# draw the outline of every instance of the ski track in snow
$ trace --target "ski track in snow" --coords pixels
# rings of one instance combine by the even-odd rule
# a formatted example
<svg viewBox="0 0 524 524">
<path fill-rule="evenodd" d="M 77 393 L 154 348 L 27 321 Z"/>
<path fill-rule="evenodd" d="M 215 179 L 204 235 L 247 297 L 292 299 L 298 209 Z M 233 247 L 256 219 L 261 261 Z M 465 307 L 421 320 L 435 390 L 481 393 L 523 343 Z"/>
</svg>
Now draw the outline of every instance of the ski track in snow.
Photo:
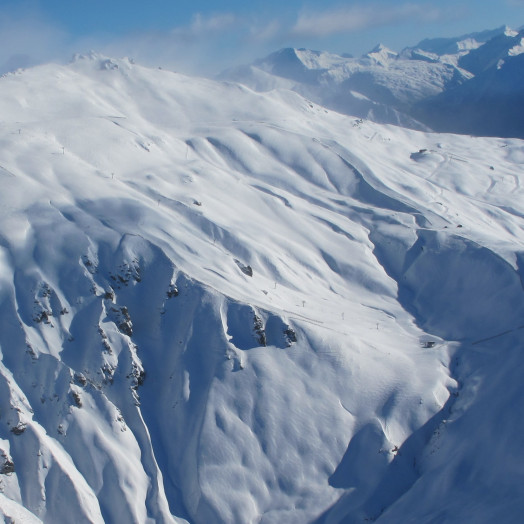
<svg viewBox="0 0 524 524">
<path fill-rule="evenodd" d="M 132 522 L 259 523 L 416 522 L 514 522 L 522 512 L 522 422 L 513 412 L 521 400 L 524 239 L 519 141 L 430 134 L 355 119 L 327 111 L 286 90 L 259 94 L 238 85 L 190 78 L 93 55 L 64 66 L 47 65 L 1 78 L 0 178 L 2 182 L 0 227 L 0 511 L 6 521 L 39 522 Z"/>
</svg>

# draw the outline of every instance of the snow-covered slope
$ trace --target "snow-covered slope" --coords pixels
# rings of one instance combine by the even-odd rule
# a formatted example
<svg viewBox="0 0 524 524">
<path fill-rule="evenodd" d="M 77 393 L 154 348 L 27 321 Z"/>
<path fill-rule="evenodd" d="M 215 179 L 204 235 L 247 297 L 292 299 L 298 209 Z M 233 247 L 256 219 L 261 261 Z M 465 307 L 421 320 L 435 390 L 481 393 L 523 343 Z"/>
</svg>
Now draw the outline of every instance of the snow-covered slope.
<svg viewBox="0 0 524 524">
<path fill-rule="evenodd" d="M 2 458 L 0 507 L 4 517 L 24 522 L 265 522 L 453 522 L 513 522 L 523 511 L 521 438 L 524 424 L 515 414 L 522 399 L 520 348 L 524 337 L 522 161 L 524 148 L 522 141 L 426 134 L 362 121 L 328 111 L 288 90 L 257 93 L 239 85 L 192 78 L 93 55 L 63 67 L 49 64 L 0 79 L 0 350 L 0 451 Z"/>
</svg>

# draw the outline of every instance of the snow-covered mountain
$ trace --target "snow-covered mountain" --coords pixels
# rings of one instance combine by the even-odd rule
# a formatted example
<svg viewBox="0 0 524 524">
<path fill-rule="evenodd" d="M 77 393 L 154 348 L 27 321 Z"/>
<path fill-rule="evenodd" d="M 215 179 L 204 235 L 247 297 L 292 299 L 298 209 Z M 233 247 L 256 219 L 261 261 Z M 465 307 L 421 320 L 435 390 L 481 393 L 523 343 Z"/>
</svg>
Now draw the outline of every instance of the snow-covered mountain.
<svg viewBox="0 0 524 524">
<path fill-rule="evenodd" d="M 426 59 L 436 61 L 444 61 L 457 65 L 460 60 L 489 41 L 516 33 L 507 26 L 503 26 L 493 30 L 488 30 L 462 35 L 458 37 L 436 38 L 424 39 L 413 47 L 405 48 L 402 52 L 403 56 L 419 59 Z M 465 68 L 470 71 L 468 67 Z"/>
<path fill-rule="evenodd" d="M 520 56 L 524 50 L 524 32 L 514 31 L 505 26 L 494 30 L 465 35 L 455 38 L 428 39 L 397 54 L 381 44 L 359 59 L 303 49 L 284 49 L 252 64 L 224 72 L 220 77 L 242 83 L 258 91 L 266 91 L 277 88 L 291 89 L 322 105 L 342 113 L 372 120 L 379 123 L 390 123 L 421 130 L 432 130 L 494 136 L 524 137 L 523 116 L 521 111 L 524 86 Z"/>
<path fill-rule="evenodd" d="M 96 55 L 78 57 L 68 66 L 46 65 L 0 78 L 0 351 L 0 509 L 6 522 L 182 522 L 203 523 L 474 522 L 518 522 L 524 510 L 520 406 L 522 399 L 524 299 L 523 144 L 521 140 L 430 134 L 361 120 L 332 112 L 287 89 L 258 93 L 238 84 L 193 78 Z"/>
<path fill-rule="evenodd" d="M 283 49 L 249 66 L 243 66 L 226 71 L 219 77 L 242 83 L 258 91 L 264 92 L 277 88 L 291 89 L 324 106 L 342 113 L 372 120 L 381 123 L 392 123 L 417 129 L 428 129 L 408 115 L 412 104 L 438 94 L 450 85 L 457 85 L 472 76 L 452 64 L 402 58 L 381 44 L 359 59 L 322 52 L 299 49 Z"/>
<path fill-rule="evenodd" d="M 474 73 L 475 77 L 462 85 L 447 90 L 434 97 L 430 97 L 416 105 L 412 114 L 423 121 L 431 122 L 431 127 L 438 131 L 450 131 L 480 135 L 524 137 L 524 32 L 508 32 L 493 38 L 483 45 L 460 58 L 459 64 Z"/>
</svg>

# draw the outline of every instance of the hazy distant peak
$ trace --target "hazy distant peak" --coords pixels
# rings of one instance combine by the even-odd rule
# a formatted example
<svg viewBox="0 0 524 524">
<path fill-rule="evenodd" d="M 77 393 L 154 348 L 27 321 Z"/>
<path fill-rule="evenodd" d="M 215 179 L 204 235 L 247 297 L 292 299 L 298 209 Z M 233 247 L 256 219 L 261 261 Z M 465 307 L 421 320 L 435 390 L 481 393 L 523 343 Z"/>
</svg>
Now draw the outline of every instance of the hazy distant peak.
<svg viewBox="0 0 524 524">
<path fill-rule="evenodd" d="M 505 36 L 515 37 L 519 34 L 519 32 L 512 29 L 507 26 L 506 27 L 504 32 Z"/>
<path fill-rule="evenodd" d="M 271 54 L 264 58 L 254 62 L 253 66 L 259 70 L 272 75 L 283 78 L 306 84 L 317 83 L 320 76 L 329 71 L 335 70 L 352 60 L 332 53 L 305 49 L 285 48 Z"/>
<path fill-rule="evenodd" d="M 262 59 L 255 62 L 256 66 L 261 67 L 266 70 L 271 69 L 273 73 L 280 69 L 300 67 L 307 70 L 325 70 L 330 69 L 348 60 L 348 58 L 327 52 L 321 51 L 311 50 L 303 48 L 298 49 L 294 48 L 284 48 Z"/>
<path fill-rule="evenodd" d="M 445 55 L 450 55 L 477 48 L 495 37 L 511 32 L 508 26 L 502 26 L 492 30 L 488 30 L 462 35 L 457 37 L 443 38 L 432 38 L 424 39 L 411 49 L 419 49 L 423 51 L 434 53 L 440 56 Z"/>
<path fill-rule="evenodd" d="M 383 44 L 379 43 L 367 54 L 382 53 L 387 53 L 395 56 L 399 55 L 394 51 L 393 51 Z"/>
<path fill-rule="evenodd" d="M 297 56 L 307 69 L 329 69 L 346 60 L 338 55 L 327 52 L 322 52 L 304 49 L 298 49 L 296 52 Z"/>
<path fill-rule="evenodd" d="M 378 63 L 383 64 L 387 63 L 389 60 L 398 58 L 399 54 L 391 50 L 381 43 L 380 43 L 368 53 L 363 56 L 366 58 L 370 58 Z"/>
<path fill-rule="evenodd" d="M 524 53 L 524 37 L 523 37 L 517 33 L 516 34 L 515 36 L 521 36 L 518 40 L 516 44 L 508 51 L 508 55 L 511 56 L 516 56 L 521 54 Z"/>
<path fill-rule="evenodd" d="M 471 98 L 470 90 L 479 91 L 481 83 L 488 91 L 493 88 L 492 77 L 497 79 L 497 91 L 521 92 L 519 67 L 524 54 L 524 32 L 519 33 L 505 25 L 495 29 L 449 38 L 428 39 L 397 53 L 381 43 L 358 59 L 327 52 L 290 48 L 282 49 L 244 68 L 236 68 L 224 73 L 221 77 L 245 84 L 258 91 L 267 92 L 275 89 L 292 90 L 329 109 L 378 122 L 407 126 L 417 129 L 427 126 L 441 130 L 440 114 L 445 107 L 453 104 L 445 96 Z M 481 127 L 484 133 L 492 133 L 492 126 L 481 123 L 465 128 L 465 123 L 445 128 L 451 131 L 462 130 L 471 134 L 478 134 Z M 507 121 L 515 122 L 509 136 L 522 136 L 522 119 L 515 118 L 515 111 L 499 110 Z M 469 81 L 482 76 L 478 80 L 468 86 Z M 480 110 L 474 103 L 472 113 Z M 459 108 L 453 106 L 455 114 L 460 114 Z M 505 131 L 497 128 L 497 133 L 504 135 Z M 449 122 L 456 122 L 450 116 Z M 483 120 L 491 121 L 491 117 Z"/>
<path fill-rule="evenodd" d="M 467 54 L 461 57 L 458 64 L 465 69 L 476 75 L 495 66 L 508 57 L 517 55 L 522 53 L 522 40 L 524 34 L 509 30 L 505 26 L 504 30 L 476 49 L 472 50 Z"/>
</svg>

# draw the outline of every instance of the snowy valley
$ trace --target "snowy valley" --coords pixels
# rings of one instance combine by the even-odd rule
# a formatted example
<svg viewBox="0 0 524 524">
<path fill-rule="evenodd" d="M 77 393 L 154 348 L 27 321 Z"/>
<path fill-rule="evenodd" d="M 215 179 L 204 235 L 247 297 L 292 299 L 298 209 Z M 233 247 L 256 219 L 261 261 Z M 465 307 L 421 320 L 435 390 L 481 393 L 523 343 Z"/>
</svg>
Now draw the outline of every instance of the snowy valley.
<svg viewBox="0 0 524 524">
<path fill-rule="evenodd" d="M 488 138 L 436 133 L 391 125 L 411 118 L 383 99 L 384 123 L 332 111 L 307 93 L 279 83 L 260 93 L 234 82 L 200 79 L 92 54 L 64 66 L 51 64 L 9 74 L 0 79 L 0 493 L 0 511 L 6 522 L 78 522 L 195 523 L 518 522 L 523 510 L 522 391 L 524 326 L 524 143 L 517 138 Z M 467 83 L 472 75 L 456 64 L 437 62 L 438 76 L 419 72 L 431 62 L 411 60 L 418 83 L 399 87 L 395 98 L 436 95 L 450 82 Z"/>
</svg>

